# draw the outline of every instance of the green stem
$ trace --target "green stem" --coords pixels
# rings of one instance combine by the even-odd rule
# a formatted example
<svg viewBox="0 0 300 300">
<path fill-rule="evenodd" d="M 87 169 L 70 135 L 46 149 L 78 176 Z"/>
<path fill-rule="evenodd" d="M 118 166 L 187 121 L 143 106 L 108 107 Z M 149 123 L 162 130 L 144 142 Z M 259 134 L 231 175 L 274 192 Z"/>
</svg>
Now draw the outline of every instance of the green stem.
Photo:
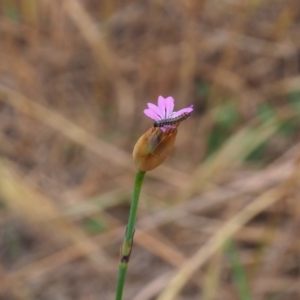
<svg viewBox="0 0 300 300">
<path fill-rule="evenodd" d="M 128 265 L 132 248 L 134 232 L 135 228 L 136 217 L 140 193 L 145 173 L 146 172 L 137 171 L 135 180 L 134 189 L 128 221 L 127 227 L 120 254 L 119 271 L 118 279 L 116 296 L 115 300 L 122 300 L 123 289 L 124 287 Z"/>
</svg>

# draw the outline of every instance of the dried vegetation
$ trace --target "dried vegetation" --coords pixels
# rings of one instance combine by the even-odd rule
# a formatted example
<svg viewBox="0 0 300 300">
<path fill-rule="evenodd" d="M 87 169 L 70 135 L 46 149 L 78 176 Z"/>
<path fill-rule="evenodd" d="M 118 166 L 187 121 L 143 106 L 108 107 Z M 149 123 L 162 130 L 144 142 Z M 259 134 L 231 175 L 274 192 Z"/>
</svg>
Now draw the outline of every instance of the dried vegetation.
<svg viewBox="0 0 300 300">
<path fill-rule="evenodd" d="M 300 2 L 295 0 L 224 1 L 208 0 L 143 1 L 49 0 L 0 0 L 0 283 L 0 300 L 26 300 L 113 299 L 117 274 L 118 252 L 125 229 L 134 174 L 131 152 L 136 139 L 152 125 L 142 112 L 147 102 L 155 102 L 159 95 L 175 97 L 177 109 L 193 103 L 195 107 L 194 115 L 181 126 L 173 154 L 163 166 L 147 174 L 142 193 L 134 249 L 130 265 L 124 300 L 218 299 L 293 300 L 300 299 L 300 246 L 299 242 L 300 226 L 299 178 L 300 162 Z"/>
</svg>

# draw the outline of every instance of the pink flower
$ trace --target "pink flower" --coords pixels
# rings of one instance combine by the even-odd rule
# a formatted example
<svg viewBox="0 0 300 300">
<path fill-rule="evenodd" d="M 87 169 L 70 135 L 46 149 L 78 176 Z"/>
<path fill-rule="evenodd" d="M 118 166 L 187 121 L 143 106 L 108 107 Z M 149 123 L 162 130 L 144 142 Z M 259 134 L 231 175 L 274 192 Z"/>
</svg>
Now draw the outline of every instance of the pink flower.
<svg viewBox="0 0 300 300">
<path fill-rule="evenodd" d="M 169 119 L 173 119 L 182 115 L 186 115 L 191 113 L 193 110 L 193 105 L 189 106 L 191 107 L 184 108 L 178 111 L 173 111 L 174 107 L 174 98 L 172 97 L 162 98 L 164 97 L 160 96 L 158 98 L 158 106 L 154 104 L 150 103 L 148 103 L 148 109 L 144 110 L 145 115 L 156 121 L 156 122 L 162 120 Z M 163 126 L 158 126 L 164 131 L 168 128 L 172 127 L 173 128 L 177 126 L 171 125 L 165 125 Z"/>
</svg>

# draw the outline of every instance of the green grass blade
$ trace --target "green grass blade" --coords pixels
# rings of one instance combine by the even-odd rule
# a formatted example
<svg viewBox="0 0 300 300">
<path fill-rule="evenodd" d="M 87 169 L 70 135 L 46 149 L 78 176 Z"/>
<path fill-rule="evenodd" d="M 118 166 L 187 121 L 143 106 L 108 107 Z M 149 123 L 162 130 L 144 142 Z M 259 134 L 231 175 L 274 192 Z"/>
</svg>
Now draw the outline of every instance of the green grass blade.
<svg viewBox="0 0 300 300">
<path fill-rule="evenodd" d="M 228 241 L 225 248 L 225 252 L 229 260 L 232 272 L 233 279 L 237 288 L 240 300 L 251 300 L 254 298 L 252 298 L 248 282 L 247 276 L 240 259 L 238 251 L 236 247 L 232 241 Z"/>
</svg>

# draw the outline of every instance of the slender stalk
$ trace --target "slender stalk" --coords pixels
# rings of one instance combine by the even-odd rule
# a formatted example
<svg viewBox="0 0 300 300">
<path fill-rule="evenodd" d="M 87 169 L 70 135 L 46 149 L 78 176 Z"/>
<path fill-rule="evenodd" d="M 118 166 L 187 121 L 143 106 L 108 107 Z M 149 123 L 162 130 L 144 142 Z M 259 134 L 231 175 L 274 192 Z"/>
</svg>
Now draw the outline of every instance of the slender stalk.
<svg viewBox="0 0 300 300">
<path fill-rule="evenodd" d="M 145 173 L 146 172 L 137 171 L 135 179 L 134 189 L 132 199 L 130 211 L 125 235 L 121 249 L 120 254 L 119 271 L 117 287 L 116 296 L 115 300 L 122 300 L 123 289 L 124 287 L 128 265 L 132 248 L 135 228 L 136 217 L 140 193 Z"/>
</svg>

